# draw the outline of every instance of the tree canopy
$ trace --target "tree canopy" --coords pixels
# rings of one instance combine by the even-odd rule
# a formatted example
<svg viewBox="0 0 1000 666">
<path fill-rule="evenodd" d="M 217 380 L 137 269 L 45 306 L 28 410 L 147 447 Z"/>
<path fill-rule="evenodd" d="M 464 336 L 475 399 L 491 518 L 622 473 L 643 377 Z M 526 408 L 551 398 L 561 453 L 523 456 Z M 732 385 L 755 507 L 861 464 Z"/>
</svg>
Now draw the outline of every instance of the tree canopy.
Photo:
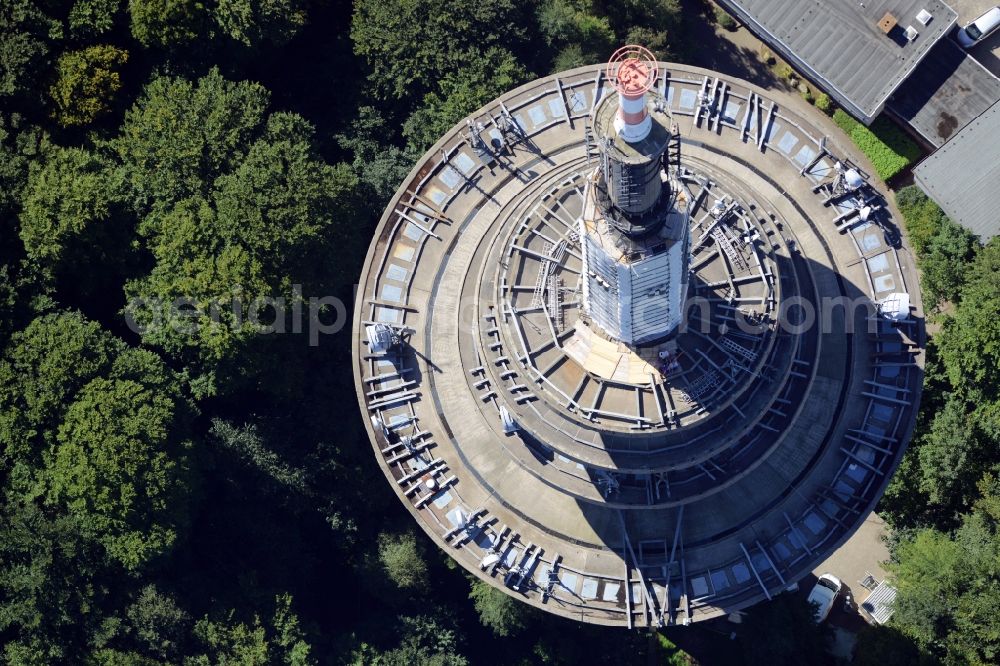
<svg viewBox="0 0 1000 666">
<path fill-rule="evenodd" d="M 434 89 L 437 82 L 447 74 L 457 72 L 470 65 L 478 53 L 486 53 L 492 47 L 518 48 L 526 38 L 521 6 L 512 0 L 497 0 L 493 2 L 468 2 L 464 0 L 360 0 L 355 3 L 351 31 L 356 53 L 365 58 L 369 68 L 368 78 L 375 92 L 382 97 L 399 98 L 409 95 L 422 95 Z"/>
<path fill-rule="evenodd" d="M 48 91 L 54 102 L 56 120 L 61 125 L 65 126 L 90 124 L 100 116 L 110 111 L 112 101 L 121 87 L 120 69 L 128 61 L 128 52 L 111 46 L 99 45 L 76 51 L 65 51 L 57 61 L 57 81 Z"/>
</svg>

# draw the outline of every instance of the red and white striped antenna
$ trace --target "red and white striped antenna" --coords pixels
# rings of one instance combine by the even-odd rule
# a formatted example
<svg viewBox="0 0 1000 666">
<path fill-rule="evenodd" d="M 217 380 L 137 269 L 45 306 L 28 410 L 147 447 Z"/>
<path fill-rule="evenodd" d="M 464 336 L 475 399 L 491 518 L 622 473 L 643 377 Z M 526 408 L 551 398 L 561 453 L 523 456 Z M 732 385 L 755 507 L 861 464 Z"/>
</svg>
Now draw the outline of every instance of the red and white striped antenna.
<svg viewBox="0 0 1000 666">
<path fill-rule="evenodd" d="M 652 121 L 648 114 L 645 95 L 655 84 L 658 73 L 656 58 L 649 49 L 638 45 L 626 45 L 615 51 L 607 63 L 605 75 L 619 93 L 619 110 L 615 125 L 620 136 L 630 143 L 641 141 L 648 136 L 651 129 Z"/>
</svg>

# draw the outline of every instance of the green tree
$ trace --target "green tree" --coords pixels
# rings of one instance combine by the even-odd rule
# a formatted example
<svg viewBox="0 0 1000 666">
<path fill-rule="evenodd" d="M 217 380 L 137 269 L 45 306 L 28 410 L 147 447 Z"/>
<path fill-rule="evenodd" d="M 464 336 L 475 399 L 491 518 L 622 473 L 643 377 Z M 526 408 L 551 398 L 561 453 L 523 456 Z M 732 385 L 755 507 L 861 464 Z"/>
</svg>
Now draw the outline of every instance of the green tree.
<svg viewBox="0 0 1000 666">
<path fill-rule="evenodd" d="M 167 663 L 179 663 L 188 636 L 192 628 L 191 617 L 178 606 L 174 598 L 159 591 L 154 585 L 150 584 L 142 588 L 136 599 L 126 610 L 126 622 L 128 635 L 143 651 Z"/>
<path fill-rule="evenodd" d="M 415 535 L 411 531 L 400 534 L 381 533 L 378 538 L 378 556 L 383 572 L 391 581 L 404 590 L 417 591 L 425 590 L 428 585 L 428 568 L 422 546 L 418 543 Z"/>
<path fill-rule="evenodd" d="M 306 23 L 307 19 L 304 3 L 300 0 L 219 0 L 212 14 L 223 32 L 233 39 L 247 46 L 257 46 L 267 43 L 277 46 L 285 44 L 297 34 Z"/>
<path fill-rule="evenodd" d="M 498 0 L 490 2 L 472 2 L 464 0 L 360 0 L 354 6 L 351 33 L 355 53 L 365 58 L 369 67 L 369 78 L 377 96 L 401 99 L 430 92 L 441 77 L 471 65 L 469 58 L 474 49 L 484 54 L 492 47 L 501 46 L 516 51 L 525 39 L 524 20 L 519 4 L 511 0 Z"/>
<path fill-rule="evenodd" d="M 238 427 L 229 422 L 217 418 L 212 421 L 210 433 L 214 441 L 259 472 L 273 486 L 288 489 L 300 494 L 307 495 L 314 494 L 309 484 L 308 473 L 303 469 L 294 467 L 286 462 L 274 451 L 270 449 L 256 427 L 252 424 Z"/>
<path fill-rule="evenodd" d="M 173 49 L 183 46 L 197 39 L 202 32 L 205 19 L 205 6 L 196 0 L 129 0 L 132 34 L 143 46 Z"/>
<path fill-rule="evenodd" d="M 994 664 L 1000 656 L 1000 622 L 995 611 L 1000 595 L 1000 498 L 995 476 L 987 475 L 980 484 L 982 498 L 953 535 L 930 529 L 919 530 L 912 538 L 903 540 L 896 548 L 890 568 L 898 593 L 892 623 L 915 639 L 921 647 L 943 657 L 946 663 Z"/>
<path fill-rule="evenodd" d="M 352 122 L 348 131 L 335 137 L 339 145 L 353 154 L 354 158 L 352 166 L 362 184 L 374 199 L 373 208 L 378 211 L 383 210 L 412 167 L 415 160 L 397 146 L 389 143 L 392 133 L 385 118 L 381 116 L 376 108 L 369 106 L 359 107 L 357 117 Z"/>
<path fill-rule="evenodd" d="M 58 123 L 64 126 L 87 125 L 110 110 L 114 97 L 121 87 L 120 70 L 128 60 L 128 52 L 108 45 L 89 46 L 79 51 L 68 51 L 59 56 L 57 63 L 57 79 L 49 92 L 54 104 L 54 114 Z"/>
<path fill-rule="evenodd" d="M 976 484 L 988 466 L 990 448 L 988 443 L 981 440 L 962 400 L 952 396 L 934 418 L 929 430 L 919 443 L 918 452 L 921 472 L 920 487 L 930 502 L 956 512 L 969 509 L 977 494 Z"/>
<path fill-rule="evenodd" d="M 264 624 L 257 616 L 249 623 L 236 621 L 234 611 L 221 619 L 202 618 L 194 626 L 194 636 L 198 644 L 195 655 L 188 656 L 184 661 L 185 666 L 208 666 L 218 664 L 271 664 L 287 666 L 308 666 L 315 663 L 310 645 L 296 615 L 291 610 L 292 598 L 287 594 L 277 596 L 272 618 Z"/>
<path fill-rule="evenodd" d="M 151 559 L 161 555 L 173 545 L 179 528 L 186 519 L 186 495 L 191 489 L 187 452 L 190 444 L 182 439 L 184 402 L 176 390 L 163 390 L 164 378 L 157 377 L 144 384 L 130 379 L 94 379 L 82 389 L 68 409 L 57 436 L 58 444 L 47 463 L 43 478 L 49 504 L 66 508 L 82 521 L 93 525 L 94 531 L 111 556 L 131 570 L 139 569 Z"/>
<path fill-rule="evenodd" d="M 358 235 L 344 233 L 355 219 L 357 178 L 346 165 L 330 166 L 320 159 L 312 145 L 312 127 L 298 116 L 282 113 L 271 115 L 260 139 L 252 144 L 240 166 L 216 179 L 212 199 L 197 197 L 184 200 L 167 212 L 151 215 L 139 225 L 156 263 L 148 276 L 127 283 L 127 314 L 142 328 L 144 341 L 161 347 L 190 367 L 197 378 L 200 394 L 232 389 L 234 380 L 253 377 L 273 365 L 273 358 L 254 354 L 254 344 L 265 333 L 286 330 L 286 320 L 300 294 L 326 285 L 347 283 L 348 271 L 330 272 L 338 258 L 357 254 Z M 275 299 L 284 299 L 284 309 Z"/>
<path fill-rule="evenodd" d="M 679 0 L 611 0 L 604 9 L 611 23 L 619 43 L 623 41 L 633 44 L 639 44 L 651 49 L 662 60 L 674 55 L 669 49 L 668 42 L 675 35 L 683 35 L 680 29 L 684 10 Z"/>
<path fill-rule="evenodd" d="M 42 11 L 38 5 L 30 0 L 5 0 L 0 6 L 0 98 L 19 98 L 23 102 L 32 103 L 38 100 L 39 82 L 47 75 L 50 62 L 50 43 L 62 39 L 62 25 Z"/>
<path fill-rule="evenodd" d="M 931 239 L 937 235 L 938 231 L 946 217 L 943 211 L 916 185 L 910 185 L 899 190 L 895 195 L 896 203 L 902 213 L 911 244 L 918 257 L 923 256 L 926 252 Z"/>
<path fill-rule="evenodd" d="M 86 320 L 78 313 L 58 313 L 43 316 L 32 321 L 26 329 L 14 335 L 0 364 L 0 453 L 7 468 L 20 464 L 33 468 L 41 467 L 41 452 L 56 444 L 56 434 L 66 407 L 80 389 L 94 378 L 109 373 L 115 358 L 125 347 L 93 322 Z"/>
<path fill-rule="evenodd" d="M 470 53 L 466 66 L 444 76 L 440 83 L 440 88 L 424 96 L 422 105 L 407 120 L 403 128 L 403 134 L 407 139 L 407 149 L 411 156 L 421 155 L 449 129 L 459 121 L 498 96 L 513 89 L 528 79 L 528 73 L 510 52 L 500 48 L 493 48 L 483 54 Z"/>
<path fill-rule="evenodd" d="M 524 630 L 527 625 L 527 606 L 485 582 L 477 579 L 472 584 L 470 595 L 480 620 L 483 625 L 491 629 L 496 636 L 504 637 L 516 634 Z"/>
<path fill-rule="evenodd" d="M 179 382 L 157 356 L 148 351 L 133 349 L 77 314 L 63 313 L 43 316 L 15 336 L 0 366 L 0 443 L 7 466 L 13 471 L 8 482 L 14 495 L 41 499 L 53 512 L 70 514 L 105 547 L 109 555 L 134 570 L 168 549 L 185 519 L 185 496 L 190 489 L 186 434 L 192 407 L 180 392 Z"/>
<path fill-rule="evenodd" d="M 114 27 L 114 23 L 122 5 L 122 0 L 76 0 L 69 13 L 68 21 L 71 33 L 75 36 L 82 37 L 90 37 L 107 33 Z"/>
<path fill-rule="evenodd" d="M 547 43 L 559 52 L 556 58 L 556 71 L 567 66 L 576 66 L 606 60 L 615 46 L 616 37 L 608 18 L 597 13 L 592 3 L 587 0 L 545 0 L 538 6 L 537 17 L 540 29 Z"/>
<path fill-rule="evenodd" d="M 88 237 L 95 248 L 102 242 L 102 235 L 97 227 L 108 223 L 112 211 L 111 188 L 111 171 L 108 165 L 95 154 L 84 149 L 55 147 L 45 153 L 44 159 L 32 164 L 23 201 L 20 235 L 28 257 L 47 266 L 55 266 L 80 246 Z"/>
<path fill-rule="evenodd" d="M 100 633 L 108 576 L 103 550 L 92 537 L 88 527 L 70 515 L 49 516 L 33 502 L 14 499 L 7 502 L 0 514 L 0 634 L 4 635 L 6 644 L 2 653 L 5 662 L 12 664 L 40 664 L 69 663 L 83 654 L 92 638 Z"/>
<path fill-rule="evenodd" d="M 437 617 L 428 615 L 398 617 L 398 633 L 401 637 L 399 644 L 396 648 L 381 652 L 369 645 L 363 643 L 352 653 L 350 663 L 354 666 L 409 666 L 416 664 L 431 666 L 465 666 L 469 662 L 458 651 L 458 640 L 454 628 Z"/>
<path fill-rule="evenodd" d="M 977 255 L 967 272 L 966 282 L 961 291 L 961 302 L 954 315 L 945 321 L 940 337 L 940 351 L 951 384 L 974 402 L 996 402 L 1000 397 L 1000 319 L 995 314 L 1000 311 L 1000 256 L 1000 238 L 994 238 Z"/>
<path fill-rule="evenodd" d="M 937 232 L 927 243 L 925 252 L 918 259 L 922 275 L 921 286 L 925 301 L 933 309 L 943 302 L 957 302 L 965 277 L 965 265 L 973 260 L 980 246 L 977 237 L 969 231 L 947 218 L 943 218 Z"/>
<path fill-rule="evenodd" d="M 215 68 L 195 84 L 182 78 L 156 77 L 147 85 L 141 98 L 127 113 L 119 135 L 110 144 L 121 161 L 126 198 L 140 217 L 144 217 L 154 210 L 167 211 L 180 201 L 196 195 L 209 196 L 216 178 L 242 162 L 249 144 L 262 127 L 269 102 L 269 93 L 257 83 L 227 81 Z"/>
</svg>

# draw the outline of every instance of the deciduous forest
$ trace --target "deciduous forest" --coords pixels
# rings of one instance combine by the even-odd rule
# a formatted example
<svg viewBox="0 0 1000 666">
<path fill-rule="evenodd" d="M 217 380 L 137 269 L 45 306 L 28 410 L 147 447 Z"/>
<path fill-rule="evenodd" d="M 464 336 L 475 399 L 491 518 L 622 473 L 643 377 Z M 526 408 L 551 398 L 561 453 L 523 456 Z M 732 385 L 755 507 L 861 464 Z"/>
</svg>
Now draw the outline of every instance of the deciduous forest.
<svg viewBox="0 0 1000 666">
<path fill-rule="evenodd" d="M 641 41 L 666 60 L 687 58 L 693 49 L 683 26 L 711 15 L 700 3 L 663 0 L 3 0 L 0 14 L 0 656 L 14 665 L 613 663 L 623 657 L 685 660 L 643 634 L 597 628 L 542 615 L 462 573 L 412 524 L 375 464 L 354 395 L 347 331 L 311 339 L 306 327 L 267 334 L 234 311 L 240 303 L 260 298 L 319 302 L 307 314 L 332 330 L 341 314 L 322 298 L 335 296 L 351 304 L 354 282 L 382 208 L 418 158 L 444 131 L 489 100 L 536 76 L 605 59 L 616 44 Z M 919 433 L 881 507 L 894 528 L 893 565 L 901 592 L 895 627 L 864 637 L 871 649 L 952 663 L 996 663 L 1000 654 L 1000 243 L 982 246 L 916 192 L 898 193 L 940 328 L 932 339 Z M 795 610 L 775 605 L 753 613 L 763 643 L 786 633 Z M 792 663 L 799 643 L 775 641 L 740 652 L 749 663 Z M 179 299 L 188 299 L 187 311 L 156 309 Z M 221 327 L 208 317 L 214 306 L 229 323 Z"/>
</svg>

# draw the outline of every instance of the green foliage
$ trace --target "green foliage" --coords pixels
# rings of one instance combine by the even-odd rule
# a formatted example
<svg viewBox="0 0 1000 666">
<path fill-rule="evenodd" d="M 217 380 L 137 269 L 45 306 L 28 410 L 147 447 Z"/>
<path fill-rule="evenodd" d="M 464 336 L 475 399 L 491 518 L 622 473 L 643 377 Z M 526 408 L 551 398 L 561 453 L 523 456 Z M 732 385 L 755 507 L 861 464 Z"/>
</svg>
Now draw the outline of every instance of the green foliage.
<svg viewBox="0 0 1000 666">
<path fill-rule="evenodd" d="M 982 440 L 972 422 L 965 406 L 960 398 L 953 396 L 948 399 L 943 410 L 937 413 L 928 432 L 924 434 L 918 445 L 919 462 L 921 471 L 920 490 L 925 493 L 930 503 L 953 509 L 968 509 L 976 495 L 976 485 L 982 473 L 984 460 L 989 460 L 991 453 L 996 455 L 987 442 Z"/>
<path fill-rule="evenodd" d="M 876 119 L 870 127 L 866 127 L 838 108 L 834 113 L 834 121 L 870 160 L 881 178 L 887 181 L 907 168 L 920 158 L 921 152 L 919 146 L 891 121 L 883 116 Z"/>
<path fill-rule="evenodd" d="M 893 623 L 918 642 L 921 647 L 943 657 L 947 663 L 995 663 L 1000 656 L 1000 620 L 995 612 L 996 604 L 1000 602 L 1000 499 L 994 494 L 997 488 L 993 477 L 986 477 L 979 487 L 984 497 L 973 512 L 965 517 L 960 528 L 952 535 L 929 529 L 920 530 L 911 538 L 900 543 L 896 549 L 891 569 L 898 592 Z"/>
<path fill-rule="evenodd" d="M 242 162 L 253 137 L 262 125 L 269 102 L 269 93 L 257 83 L 228 81 L 215 69 L 195 83 L 180 78 L 156 77 L 148 84 L 138 102 L 127 112 L 119 136 L 110 144 L 121 160 L 127 199 L 138 215 L 145 216 L 153 210 L 168 210 L 180 201 L 196 195 L 209 196 L 216 178 Z"/>
<path fill-rule="evenodd" d="M 35 96 L 39 81 L 46 75 L 50 60 L 49 40 L 59 40 L 63 34 L 61 24 L 48 16 L 31 0 L 5 0 L 0 6 L 0 98 L 24 97 L 30 98 Z"/>
<path fill-rule="evenodd" d="M 312 494 L 306 472 L 290 465 L 268 447 L 254 424 L 238 427 L 226 421 L 217 418 L 212 421 L 210 433 L 214 441 L 226 449 L 234 453 L 242 460 L 249 464 L 273 484 L 304 494 Z"/>
<path fill-rule="evenodd" d="M 589 2 L 578 0 L 545 0 L 539 5 L 537 17 L 540 29 L 549 45 L 562 51 L 570 47 L 580 50 L 579 64 L 588 64 L 606 59 L 613 49 L 616 37 L 608 17 L 596 15 Z M 566 61 L 566 57 L 557 58 L 557 62 L 561 67 Z"/>
<path fill-rule="evenodd" d="M 143 46 L 167 49 L 177 49 L 197 39 L 202 32 L 205 19 L 205 6 L 196 0 L 129 0 L 129 8 L 132 34 Z"/>
<path fill-rule="evenodd" d="M 110 371 L 115 356 L 123 351 L 123 347 L 96 324 L 77 314 L 49 314 L 34 320 L 25 330 L 14 335 L 0 364 L 0 446 L 5 467 L 22 462 L 37 468 L 41 463 L 41 451 L 56 444 L 55 433 L 61 421 L 65 407 L 89 381 Z"/>
<path fill-rule="evenodd" d="M 715 19 L 719 26 L 728 31 L 734 31 L 739 27 L 735 19 L 719 6 L 714 6 L 714 13 Z"/>
<path fill-rule="evenodd" d="M 481 623 L 492 630 L 496 636 L 505 637 L 516 634 L 524 630 L 527 624 L 528 607 L 487 583 L 478 579 L 473 582 L 470 595 Z"/>
<path fill-rule="evenodd" d="M 212 193 L 181 200 L 171 209 L 148 216 L 139 227 L 156 262 L 149 275 L 127 283 L 128 315 L 142 328 L 144 341 L 162 348 L 191 367 L 195 374 L 205 378 L 204 392 L 230 388 L 229 381 L 241 376 L 252 376 L 261 366 L 255 365 L 250 343 L 261 340 L 260 332 L 283 330 L 284 317 L 277 324 L 263 316 L 257 320 L 249 314 L 271 312 L 263 306 L 281 296 L 289 306 L 302 295 L 293 286 L 299 284 L 306 292 L 331 279 L 331 252 L 336 242 L 339 252 L 355 252 L 358 239 L 339 236 L 354 217 L 357 177 L 344 165 L 333 167 L 320 160 L 312 145 L 312 127 L 298 116 L 274 113 L 262 129 L 245 122 L 260 112 L 241 108 L 242 120 L 220 119 L 224 125 L 211 134 L 234 139 L 259 130 L 261 138 L 251 143 L 242 162 L 229 173 L 216 174 L 228 161 L 220 158 L 216 168 L 205 169 L 203 163 L 182 152 L 176 161 L 188 176 L 179 183 L 171 173 L 158 183 L 145 183 L 138 175 L 153 167 L 161 150 L 172 160 L 176 147 L 160 141 L 138 155 L 131 181 L 139 187 L 154 185 L 172 194 L 205 190 L 214 175 Z M 217 147 L 194 126 L 204 107 L 198 104 L 192 113 L 178 109 L 177 125 L 193 129 L 190 141 L 205 160 Z M 253 92 L 253 87 L 231 83 L 222 90 Z M 151 194 L 137 193 L 136 202 L 144 202 Z M 224 103 L 247 96 L 223 96 Z M 127 159 L 137 154 L 125 145 Z M 220 108 L 207 111 L 211 121 Z M 210 84 L 219 91 L 219 81 Z M 260 357 L 262 367 L 270 362 Z M 226 380 L 217 386 L 216 377 Z"/>
<path fill-rule="evenodd" d="M 662 633 L 657 631 L 656 636 L 658 651 L 659 653 L 657 663 L 664 664 L 668 666 L 697 666 L 697 662 L 688 654 L 682 650 Z"/>
<path fill-rule="evenodd" d="M 6 462 L 14 467 L 17 490 L 40 498 L 55 511 L 66 511 L 99 540 L 111 556 L 130 569 L 137 569 L 169 548 L 185 515 L 185 495 L 190 489 L 185 436 L 191 408 L 180 393 L 178 383 L 157 356 L 145 351 L 131 350 L 92 323 L 75 314 L 53 314 L 37 319 L 22 333 L 16 335 L 0 368 L 5 387 L 0 396 L 0 443 L 4 447 Z"/>
<path fill-rule="evenodd" d="M 307 16 L 302 0 L 219 0 L 213 15 L 224 34 L 247 46 L 259 46 L 266 43 L 276 46 L 283 45 L 294 37 L 305 25 Z"/>
<path fill-rule="evenodd" d="M 921 271 L 921 287 L 924 301 L 933 308 L 944 302 L 957 302 L 965 279 L 965 265 L 973 260 L 980 246 L 977 237 L 969 231 L 945 217 L 936 233 L 930 240 L 924 253 L 917 258 Z"/>
<path fill-rule="evenodd" d="M 960 292 L 961 302 L 954 315 L 946 320 L 940 336 L 941 353 L 951 384 L 979 406 L 1000 401 L 1000 318 L 996 317 L 1000 309 L 1000 249 L 1000 238 L 994 238 L 979 252 L 965 274 L 965 283 Z"/>
<path fill-rule="evenodd" d="M 615 47 L 625 43 L 640 44 L 649 48 L 661 59 L 669 59 L 678 55 L 667 47 L 673 35 L 682 35 L 681 26 L 684 8 L 679 0 L 613 0 L 602 3 L 604 15 L 608 17 L 616 37 Z M 604 61 L 609 54 L 601 53 L 598 62 Z"/>
<path fill-rule="evenodd" d="M 365 106 L 358 109 L 358 116 L 351 123 L 349 131 L 335 137 L 339 145 L 354 155 L 352 166 L 369 195 L 365 198 L 374 198 L 376 210 L 382 210 L 413 166 L 414 159 L 397 146 L 384 144 L 385 137 L 391 134 L 388 123 L 375 107 Z"/>
<path fill-rule="evenodd" d="M 926 254 L 931 240 L 938 232 L 946 217 L 943 211 L 916 185 L 911 185 L 900 189 L 895 194 L 896 203 L 903 216 L 910 243 L 918 257 Z"/>
<path fill-rule="evenodd" d="M 291 610 L 292 601 L 290 595 L 279 595 L 276 600 L 274 614 L 268 623 L 262 623 L 259 617 L 254 617 L 251 623 L 237 621 L 232 612 L 225 618 L 216 620 L 205 617 L 195 624 L 194 635 L 200 645 L 200 654 L 187 657 L 183 662 L 185 666 L 208 666 L 218 664 L 280 664 L 286 666 L 307 666 L 317 663 L 311 655 L 312 649 L 300 627 L 298 618 Z"/>
<path fill-rule="evenodd" d="M 178 527 L 186 520 L 186 495 L 191 490 L 186 450 L 189 446 L 177 432 L 183 430 L 185 405 L 176 387 L 171 388 L 163 366 L 154 369 L 161 376 L 145 377 L 143 383 L 130 379 L 94 379 L 81 390 L 67 410 L 57 436 L 57 447 L 49 456 L 40 480 L 47 490 L 47 504 L 66 508 L 83 522 L 90 523 L 110 555 L 132 571 L 167 551 L 176 539 Z M 148 352 L 136 352 L 133 356 L 146 355 L 141 362 L 149 362 Z"/>
<path fill-rule="evenodd" d="M 751 608 L 744 620 L 741 641 L 746 664 L 750 666 L 764 665 L 775 666 L 801 664 L 803 655 L 823 655 L 826 649 L 826 629 L 815 622 L 814 607 L 801 597 L 783 594 L 770 601 Z"/>
<path fill-rule="evenodd" d="M 457 637 L 453 628 L 444 624 L 440 619 L 429 615 L 415 615 L 398 618 L 399 633 L 402 637 L 398 646 L 382 653 L 371 645 L 363 644 L 352 653 L 349 663 L 353 666 L 409 666 L 416 664 L 431 666 L 466 666 L 467 660 L 457 652 Z"/>
<path fill-rule="evenodd" d="M 378 557 L 385 575 L 399 587 L 408 590 L 422 590 L 428 587 L 428 568 L 422 546 L 418 543 L 415 535 L 411 531 L 400 534 L 381 533 L 378 538 Z"/>
<path fill-rule="evenodd" d="M 190 616 L 179 606 L 174 598 L 161 592 L 153 585 L 144 586 L 135 601 L 126 609 L 126 633 L 143 651 L 164 662 L 176 663 L 180 660 L 187 637 L 192 625 Z"/>
<path fill-rule="evenodd" d="M 797 76 L 795 71 L 785 62 L 781 61 L 782 62 L 776 62 L 773 67 L 773 72 L 778 79 L 785 81 L 789 81 L 793 79 Z"/>
<path fill-rule="evenodd" d="M 49 515 L 33 502 L 14 500 L 6 503 L 0 516 L 0 630 L 7 640 L 2 655 L 10 664 L 39 664 L 68 663 L 79 657 L 82 648 L 92 636 L 100 631 L 100 608 L 107 594 L 107 576 L 102 550 L 91 537 L 87 526 L 70 515 Z"/>
<path fill-rule="evenodd" d="M 408 96 L 421 96 L 432 90 L 441 78 L 464 68 L 481 66 L 469 61 L 479 53 L 489 53 L 491 46 L 516 50 L 525 39 L 524 23 L 519 4 L 511 0 L 497 0 L 489 2 L 470 2 L 463 0 L 359 0 L 354 6 L 351 34 L 355 53 L 367 60 L 373 93 L 380 97 L 401 99 Z"/>
<path fill-rule="evenodd" d="M 552 72 L 561 72 L 589 64 L 592 58 L 583 52 L 579 44 L 570 44 L 559 51 L 553 63 Z"/>
<path fill-rule="evenodd" d="M 128 60 L 127 52 L 108 45 L 98 45 L 75 51 L 67 51 L 60 56 L 57 63 L 57 79 L 49 92 L 55 106 L 55 116 L 58 123 L 64 126 L 87 125 L 110 110 L 114 97 L 121 87 L 119 70 Z"/>
<path fill-rule="evenodd" d="M 411 156 L 421 155 L 449 129 L 459 121 L 504 92 L 511 90 L 527 80 L 529 75 L 512 54 L 504 49 L 494 48 L 482 55 L 472 54 L 465 67 L 444 77 L 440 83 L 440 88 L 424 96 L 423 103 L 407 120 L 403 128 L 403 134 L 407 139 L 407 148 Z"/>
<path fill-rule="evenodd" d="M 99 35 L 109 32 L 113 28 L 116 17 L 122 7 L 122 0 L 76 0 L 70 11 L 68 21 L 71 33 L 75 36 L 88 37 Z"/>
<path fill-rule="evenodd" d="M 89 233 L 95 235 L 95 227 L 106 222 L 111 214 L 112 204 L 110 197 L 110 171 L 107 164 L 95 154 L 81 148 L 54 148 L 45 154 L 44 161 L 32 165 L 23 199 L 23 210 L 21 217 L 20 236 L 29 257 L 48 266 L 57 265 L 72 248 Z"/>
<path fill-rule="evenodd" d="M 814 103 L 815 107 L 830 116 L 833 112 L 833 102 L 828 94 L 821 92 L 816 97 Z"/>
</svg>

